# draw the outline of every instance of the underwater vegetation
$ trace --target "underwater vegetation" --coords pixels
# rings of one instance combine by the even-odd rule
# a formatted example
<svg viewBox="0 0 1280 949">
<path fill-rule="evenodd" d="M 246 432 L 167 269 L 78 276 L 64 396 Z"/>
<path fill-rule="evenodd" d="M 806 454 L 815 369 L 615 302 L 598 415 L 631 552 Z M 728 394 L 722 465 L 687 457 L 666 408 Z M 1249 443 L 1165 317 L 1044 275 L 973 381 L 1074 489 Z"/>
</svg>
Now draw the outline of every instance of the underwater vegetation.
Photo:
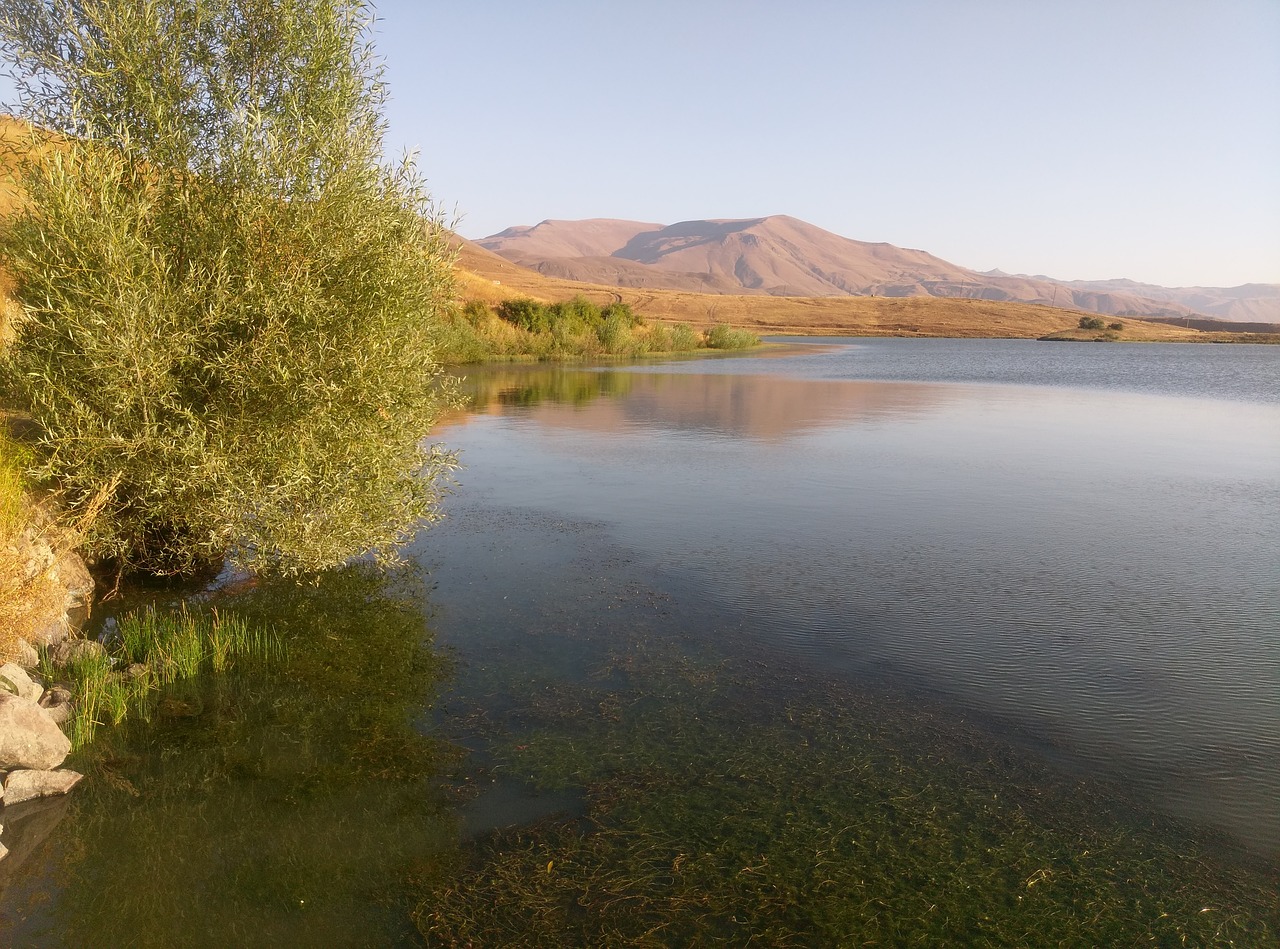
<svg viewBox="0 0 1280 949">
<path fill-rule="evenodd" d="M 1213 847 L 1131 805 L 1113 790 L 1062 778 L 980 731 L 898 698 L 863 693 L 842 683 L 781 675 L 775 662 L 731 663 L 632 644 L 605 661 L 588 683 L 504 682 L 494 688 L 516 690 L 502 715 L 477 708 L 469 727 L 493 734 L 498 771 L 537 790 L 580 789 L 585 809 L 476 839 L 464 872 L 430 884 L 415 916 L 430 944 L 533 946 L 769 945 L 1268 945 L 1280 931 L 1275 872 L 1217 860 Z"/>
</svg>

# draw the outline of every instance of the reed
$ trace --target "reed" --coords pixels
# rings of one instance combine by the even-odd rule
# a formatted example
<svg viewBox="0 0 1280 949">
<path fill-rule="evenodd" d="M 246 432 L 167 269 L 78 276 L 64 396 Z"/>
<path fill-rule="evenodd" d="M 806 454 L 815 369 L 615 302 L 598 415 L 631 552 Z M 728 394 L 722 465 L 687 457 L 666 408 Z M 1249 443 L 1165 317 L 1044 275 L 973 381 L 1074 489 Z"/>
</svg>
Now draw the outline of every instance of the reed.
<svg viewBox="0 0 1280 949">
<path fill-rule="evenodd" d="M 735 330 L 727 324 L 717 324 L 706 332 L 705 346 L 712 349 L 732 350 L 747 349 L 760 344 L 760 338 L 755 334 L 745 330 Z"/>
<path fill-rule="evenodd" d="M 274 662 L 283 658 L 282 642 L 271 630 L 249 626 L 243 619 L 217 611 L 193 612 L 185 605 L 168 613 L 150 609 L 134 611 L 116 619 L 117 643 L 111 652 L 84 651 L 63 664 L 53 662 L 47 650 L 42 654 L 40 670 L 49 680 L 68 682 L 75 697 L 75 711 L 66 729 L 75 749 L 92 741 L 99 726 L 119 724 L 132 715 L 149 718 L 153 698 L 163 686 L 203 674 L 225 672 L 240 658 Z"/>
</svg>

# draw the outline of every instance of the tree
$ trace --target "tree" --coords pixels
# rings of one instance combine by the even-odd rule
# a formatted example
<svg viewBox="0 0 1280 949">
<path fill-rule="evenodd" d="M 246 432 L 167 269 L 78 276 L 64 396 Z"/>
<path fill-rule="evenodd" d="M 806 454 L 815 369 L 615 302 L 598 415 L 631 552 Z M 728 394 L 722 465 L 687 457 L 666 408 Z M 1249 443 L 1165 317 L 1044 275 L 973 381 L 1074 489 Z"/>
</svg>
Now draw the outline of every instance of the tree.
<svg viewBox="0 0 1280 949">
<path fill-rule="evenodd" d="M 220 564 L 226 555 L 245 567 L 292 573 L 324 569 L 365 553 L 387 558 L 415 529 L 437 517 L 453 457 L 423 440 L 453 396 L 433 357 L 430 323 L 452 297 L 452 260 L 443 225 L 410 158 L 390 169 L 381 163 L 385 90 L 370 42 L 372 11 L 359 0 L 0 0 L 0 43 L 17 82 L 20 114 L 38 130 L 18 169 L 28 203 L 0 236 L 0 261 L 16 280 L 23 313 L 1 370 L 5 391 L 33 421 L 39 473 L 74 510 L 107 485 L 111 498 L 88 545 L 91 552 L 123 569 L 182 575 Z"/>
</svg>

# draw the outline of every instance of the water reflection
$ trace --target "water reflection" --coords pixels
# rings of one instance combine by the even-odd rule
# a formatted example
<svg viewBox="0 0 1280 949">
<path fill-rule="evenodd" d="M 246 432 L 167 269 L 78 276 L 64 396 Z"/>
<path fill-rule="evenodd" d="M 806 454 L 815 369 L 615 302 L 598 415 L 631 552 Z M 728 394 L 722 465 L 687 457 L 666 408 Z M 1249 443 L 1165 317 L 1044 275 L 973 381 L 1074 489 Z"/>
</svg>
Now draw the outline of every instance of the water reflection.
<svg viewBox="0 0 1280 949">
<path fill-rule="evenodd" d="M 1280 698 L 1274 566 L 1280 553 L 1280 408 L 1272 404 L 1130 393 L 1121 384 L 1093 389 L 839 381 L 866 353 L 847 349 L 737 374 L 730 359 L 699 366 L 576 374 L 606 379 L 594 400 L 480 400 L 483 413 L 448 436 L 464 452 L 466 517 L 501 512 L 597 526 L 640 564 L 665 575 L 683 615 L 695 601 L 740 618 L 747 635 L 786 656 L 863 680 L 889 681 L 952 702 L 958 715 L 979 716 L 1070 767 L 1135 786 L 1165 809 L 1229 830 L 1272 859 L 1280 850 L 1280 779 L 1274 745 Z M 1075 361 L 1089 361 L 1089 347 L 1057 348 Z M 560 584 L 555 572 L 535 567 L 538 584 Z M 1109 354 L 1081 376 L 1094 378 L 1114 360 Z M 1220 349 L 1202 350 L 1215 366 Z M 517 373 L 497 387 L 521 385 Z"/>
<path fill-rule="evenodd" d="M 53 905 L 5 905 L 6 944 L 33 946 L 107 946 L 352 945 L 391 944 L 412 936 L 410 876 L 428 876 L 447 863 L 457 841 L 458 821 L 445 776 L 460 760 L 456 748 L 415 731 L 413 721 L 442 685 L 449 667 L 431 648 L 417 576 L 407 571 L 391 577 L 358 568 L 322 578 L 318 586 L 264 585 L 236 599 L 233 608 L 251 621 L 271 626 L 286 640 L 287 665 L 252 669 L 174 689 L 164 696 L 156 720 L 119 730 L 106 729 L 80 765 L 88 777 L 68 800 L 71 810 L 55 835 L 57 860 L 36 861 L 26 891 L 56 890 Z"/>
<path fill-rule="evenodd" d="M 847 424 L 911 419 L 933 413 L 956 397 L 947 387 L 916 383 L 894 385 L 842 380 L 803 380 L 781 376 L 742 376 L 731 374 L 668 373 L 530 367 L 471 370 L 464 385 L 469 412 L 452 420 L 457 423 L 474 416 L 526 413 L 542 425 L 606 433 L 631 428 L 659 431 L 716 433 L 770 441 L 789 439 L 803 432 Z"/>
</svg>

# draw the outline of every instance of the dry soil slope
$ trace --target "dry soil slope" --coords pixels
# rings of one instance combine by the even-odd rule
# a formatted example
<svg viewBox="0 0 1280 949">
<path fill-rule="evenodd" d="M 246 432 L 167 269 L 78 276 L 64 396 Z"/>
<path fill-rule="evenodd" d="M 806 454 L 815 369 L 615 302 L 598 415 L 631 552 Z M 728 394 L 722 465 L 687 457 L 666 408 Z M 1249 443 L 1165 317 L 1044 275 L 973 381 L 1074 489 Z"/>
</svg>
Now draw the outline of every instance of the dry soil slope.
<svg viewBox="0 0 1280 949">
<path fill-rule="evenodd" d="M 1187 287 L 1169 288 L 1122 279 L 1103 281 L 1071 281 L 1066 285 L 1076 288 L 1133 294 L 1153 299 L 1173 302 L 1210 317 L 1234 322 L 1280 324 L 1280 284 L 1265 284 L 1253 283 L 1228 288 L 1206 287 Z"/>
<path fill-rule="evenodd" d="M 868 335 L 1035 338 L 1051 334 L 1074 335 L 1080 313 L 1042 305 L 972 299 L 948 299 L 923 296 L 893 298 L 837 296 L 806 298 L 772 296 L 764 294 L 710 294 L 664 289 L 638 289 L 551 278 L 513 263 L 471 241 L 457 237 L 459 296 L 491 303 L 522 295 L 546 301 L 564 300 L 580 294 L 600 303 L 620 301 L 629 303 L 648 318 L 666 322 L 683 322 L 702 327 L 719 321 L 760 332 L 808 335 Z M 1122 338 L 1134 340 L 1195 340 L 1205 336 L 1196 330 L 1126 319 Z"/>
<path fill-rule="evenodd" d="M 1152 300 L 1133 293 L 1090 286 L 1071 286 L 1045 278 L 972 271 L 922 251 L 848 239 L 784 214 L 752 219 L 688 221 L 663 227 L 645 223 L 599 219 L 581 222 L 549 221 L 530 227 L 511 228 L 478 243 L 510 260 L 556 277 L 634 287 L 658 287 L 725 293 L 764 293 L 780 296 L 927 296 L 1041 303 L 1097 313 L 1173 316 L 1189 314 L 1187 307 L 1172 299 Z M 609 248 L 630 233 L 625 242 L 613 250 Z"/>
</svg>

